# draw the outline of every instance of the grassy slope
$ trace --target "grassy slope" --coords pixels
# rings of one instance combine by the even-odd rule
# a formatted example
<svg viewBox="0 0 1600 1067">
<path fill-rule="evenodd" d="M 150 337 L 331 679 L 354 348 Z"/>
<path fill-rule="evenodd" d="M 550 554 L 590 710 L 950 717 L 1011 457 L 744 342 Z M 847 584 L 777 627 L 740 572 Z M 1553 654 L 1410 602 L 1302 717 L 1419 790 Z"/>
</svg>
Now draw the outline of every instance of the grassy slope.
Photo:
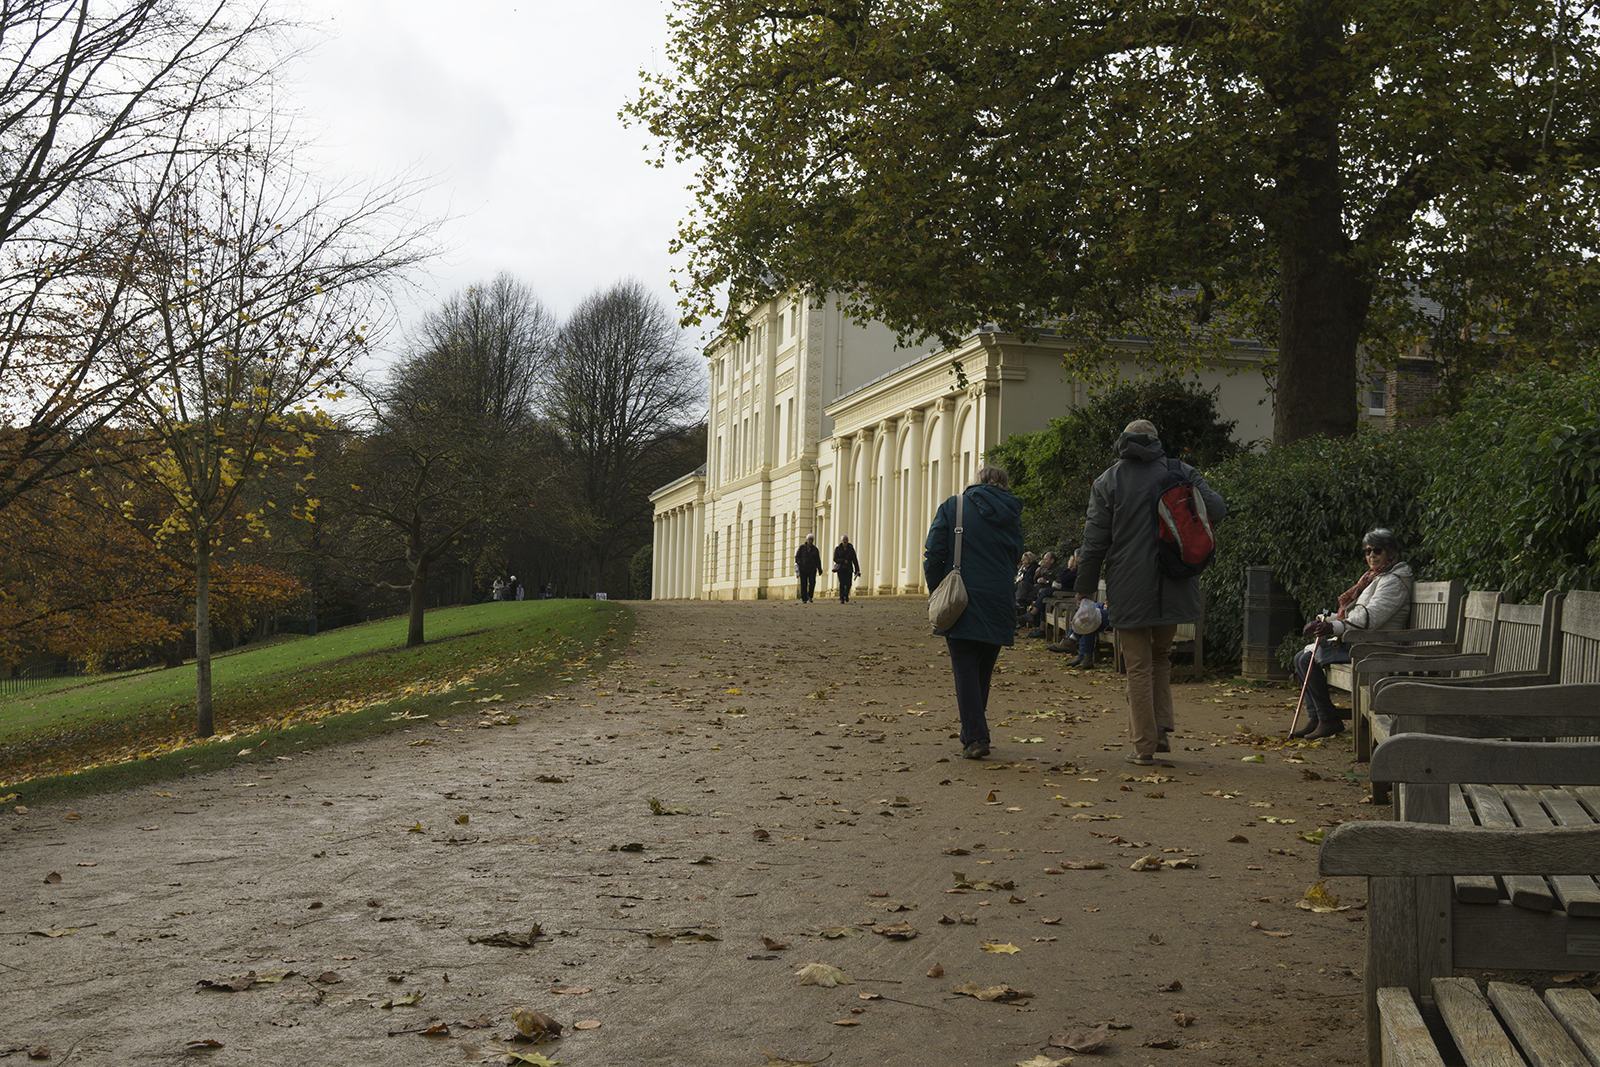
<svg viewBox="0 0 1600 1067">
<path fill-rule="evenodd" d="M 213 665 L 214 707 L 219 736 L 201 744 L 192 738 L 194 668 L 126 674 L 0 701 L 0 788 L 28 803 L 120 788 L 387 731 L 421 718 L 458 714 L 480 701 L 514 701 L 571 679 L 624 643 L 633 626 L 632 613 L 612 602 L 558 600 L 482 605 L 429 612 L 427 645 L 404 649 L 404 618 L 345 628 L 314 638 L 295 638 L 217 658 Z"/>
</svg>

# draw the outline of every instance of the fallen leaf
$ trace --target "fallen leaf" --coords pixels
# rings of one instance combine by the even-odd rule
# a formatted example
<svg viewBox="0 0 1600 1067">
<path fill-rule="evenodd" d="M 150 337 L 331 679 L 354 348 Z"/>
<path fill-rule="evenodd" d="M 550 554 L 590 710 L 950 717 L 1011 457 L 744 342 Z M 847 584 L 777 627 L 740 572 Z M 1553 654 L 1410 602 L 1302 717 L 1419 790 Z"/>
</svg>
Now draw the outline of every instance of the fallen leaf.
<svg viewBox="0 0 1600 1067">
<path fill-rule="evenodd" d="M 202 1039 L 190 1041 L 185 1043 L 185 1048 L 198 1050 L 202 1049 L 219 1048 L 225 1047 L 224 1044 L 214 1039 Z"/>
<path fill-rule="evenodd" d="M 837 927 L 820 931 L 820 936 L 829 939 L 836 939 L 848 937 L 859 937 L 863 935 L 859 931 L 848 927 Z"/>
<path fill-rule="evenodd" d="M 944 976 L 944 969 L 941 964 L 935 963 L 926 973 L 928 978 L 939 978 Z"/>
<path fill-rule="evenodd" d="M 899 940 L 903 941 L 912 939 L 918 936 L 918 931 L 907 922 L 903 921 L 887 926 L 880 926 L 876 925 L 872 927 L 872 931 L 893 940 Z"/>
<path fill-rule="evenodd" d="M 315 980 L 324 984 L 336 984 L 340 983 L 345 979 L 336 971 L 329 970 L 318 975 Z"/>
<path fill-rule="evenodd" d="M 1174 1022 L 1181 1028 L 1186 1028 L 1195 1021 L 1197 1017 L 1191 1014 L 1178 1012 L 1173 1015 Z"/>
<path fill-rule="evenodd" d="M 411 833 L 422 833 L 426 832 L 422 825 L 421 825 L 419 821 L 409 828 L 408 827 L 406 832 Z"/>
<path fill-rule="evenodd" d="M 507 1063 L 513 1065 L 521 1064 L 530 1067 L 554 1067 L 564 1061 L 558 1060 L 550 1060 L 540 1053 L 531 1053 L 505 1048 L 498 1050 L 507 1057 Z"/>
<path fill-rule="evenodd" d="M 1041 918 L 1041 924 L 1052 925 L 1058 924 L 1062 921 L 1062 917 L 1047 917 Z"/>
<path fill-rule="evenodd" d="M 658 816 L 672 816 L 689 814 L 689 809 L 681 807 L 666 807 L 658 798 L 650 797 L 649 802 L 652 814 Z"/>
<path fill-rule="evenodd" d="M 469 813 L 463 813 L 455 819 L 456 824 L 467 825 L 469 822 Z"/>
<path fill-rule="evenodd" d="M 1292 931 L 1277 931 L 1268 929 L 1257 921 L 1252 921 L 1250 925 L 1264 934 L 1274 937 L 1288 937 L 1292 936 Z"/>
<path fill-rule="evenodd" d="M 532 947 L 543 933 L 540 925 L 535 923 L 527 933 L 514 933 L 503 931 L 480 937 L 469 935 L 467 939 L 470 944 L 481 944 L 490 946 L 523 948 Z"/>
<path fill-rule="evenodd" d="M 854 980 L 837 967 L 813 961 L 795 972 L 799 977 L 798 985 L 816 985 L 829 988 L 839 985 L 854 984 Z"/>
<path fill-rule="evenodd" d="M 382 1009 L 391 1009 L 397 1007 L 414 1005 L 426 996 L 425 991 L 418 991 L 398 997 L 390 998 L 377 1002 L 375 1006 Z"/>
<path fill-rule="evenodd" d="M 768 937 L 762 936 L 762 940 L 764 947 L 771 951 L 777 951 L 786 949 L 791 946 L 789 942 L 780 942 Z"/>
<path fill-rule="evenodd" d="M 1226 840 L 1229 843 L 1249 843 L 1249 839 L 1247 836 L 1240 834 L 1236 834 Z"/>
<path fill-rule="evenodd" d="M 573 1029 L 578 1030 L 594 1030 L 602 1027 L 601 1020 L 580 1020 L 573 1024 Z"/>
<path fill-rule="evenodd" d="M 1131 864 L 1129 869 L 1135 871 L 1140 871 L 1159 870 L 1162 866 L 1162 862 L 1159 857 L 1152 855 L 1146 855 L 1136 860 Z"/>
<path fill-rule="evenodd" d="M 858 999 L 867 1001 L 884 999 L 883 998 L 882 994 L 871 992 L 862 992 L 858 994 Z"/>
<path fill-rule="evenodd" d="M 62 882 L 62 876 L 57 872 L 50 872 L 44 879 L 45 884 L 56 884 Z"/>
<path fill-rule="evenodd" d="M 832 1021 L 833 1025 L 844 1027 L 855 1026 L 861 1025 L 858 1019 L 841 1019 Z"/>
<path fill-rule="evenodd" d="M 582 995 L 592 992 L 592 987 L 567 987 L 565 988 L 556 988 L 549 991 L 552 995 Z"/>
<path fill-rule="evenodd" d="M 1047 1043 L 1051 1047 L 1065 1048 L 1072 1051 L 1086 1053 L 1096 1051 L 1102 1046 L 1109 1036 L 1109 1026 L 1103 1024 L 1090 1031 L 1080 1032 L 1063 1032 L 1052 1036 Z"/>
<path fill-rule="evenodd" d="M 565 783 L 567 779 L 559 776 L 547 774 L 541 774 L 535 778 L 535 782 L 560 784 Z"/>
<path fill-rule="evenodd" d="M 1327 832 L 1327 828 L 1319 828 L 1319 829 L 1303 833 L 1298 836 L 1309 843 L 1317 844 L 1321 844 Z"/>
<path fill-rule="evenodd" d="M 451 1032 L 448 1023 L 441 1022 L 415 1032 L 421 1035 L 430 1036 L 450 1036 Z"/>
<path fill-rule="evenodd" d="M 1144 1043 L 1142 1047 L 1167 1050 L 1175 1049 L 1177 1046 L 1176 1042 L 1171 1039 L 1163 1039 Z"/>
<path fill-rule="evenodd" d="M 1012 1001 L 1029 998 L 1034 995 L 1031 991 L 1019 990 L 1004 984 L 988 987 L 981 987 L 975 982 L 969 982 L 951 989 L 954 993 L 970 996 L 985 1002 Z"/>
<path fill-rule="evenodd" d="M 980 946 L 982 951 L 993 953 L 1006 954 L 1013 954 L 1020 951 L 1018 947 L 1009 943 L 1003 943 L 985 942 Z"/>
<path fill-rule="evenodd" d="M 200 979 L 197 984 L 202 988 L 228 992 L 239 992 L 249 989 L 256 981 L 256 975 L 253 970 L 243 975 L 220 979 Z"/>
<path fill-rule="evenodd" d="M 1327 890 L 1325 882 L 1319 882 L 1306 890 L 1302 899 L 1296 903 L 1296 907 L 1321 914 L 1350 910 L 1354 905 L 1341 905 L 1338 898 Z"/>
<path fill-rule="evenodd" d="M 770 834 L 767 830 L 759 828 L 753 831 L 752 835 L 755 840 L 767 840 L 770 838 Z"/>
<path fill-rule="evenodd" d="M 1069 1067 L 1073 1062 L 1073 1057 L 1058 1059 L 1053 1059 L 1040 1054 L 1026 1061 L 1017 1061 L 1017 1067 Z"/>
<path fill-rule="evenodd" d="M 1183 990 L 1183 985 L 1181 981 L 1175 979 L 1168 983 L 1158 987 L 1158 992 L 1179 992 Z"/>
<path fill-rule="evenodd" d="M 519 1007 L 512 1011 L 512 1020 L 521 1035 L 526 1038 L 540 1040 L 553 1037 L 559 1037 L 563 1028 L 562 1024 L 545 1014 L 526 1007 Z"/>
</svg>

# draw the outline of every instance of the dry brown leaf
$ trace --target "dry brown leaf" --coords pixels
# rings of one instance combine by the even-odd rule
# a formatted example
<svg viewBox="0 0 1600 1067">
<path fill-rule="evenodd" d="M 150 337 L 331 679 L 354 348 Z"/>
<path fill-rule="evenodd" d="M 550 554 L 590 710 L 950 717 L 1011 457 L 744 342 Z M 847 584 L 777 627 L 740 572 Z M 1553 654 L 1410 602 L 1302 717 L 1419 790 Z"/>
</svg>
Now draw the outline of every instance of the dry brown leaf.
<svg viewBox="0 0 1600 1067">
<path fill-rule="evenodd" d="M 481 944 L 490 946 L 523 948 L 532 947 L 543 934 L 540 924 L 535 923 L 527 933 L 503 931 L 480 937 L 469 935 L 467 941 L 471 944 Z"/>
<path fill-rule="evenodd" d="M 203 1049 L 222 1048 L 226 1046 L 224 1044 L 214 1039 L 201 1039 L 190 1041 L 185 1043 L 185 1048 L 197 1050 Z M 30 1052 L 30 1058 L 41 1058 L 34 1055 Z"/>
<path fill-rule="evenodd" d="M 57 872 L 51 871 L 44 879 L 45 884 L 56 884 L 62 882 L 62 876 Z"/>
<path fill-rule="evenodd" d="M 815 985 L 828 988 L 840 985 L 854 984 L 854 980 L 839 968 L 819 962 L 811 962 L 795 972 L 799 977 L 798 985 Z"/>
<path fill-rule="evenodd" d="M 537 1041 L 549 1038 L 559 1038 L 564 1025 L 544 1013 L 525 1007 L 518 1007 L 511 1012 L 512 1020 L 522 1037 Z"/>
<path fill-rule="evenodd" d="M 549 992 L 555 995 L 583 995 L 592 992 L 592 987 L 567 987 L 551 989 Z"/>
<path fill-rule="evenodd" d="M 1186 1028 L 1195 1021 L 1197 1017 L 1191 1014 L 1178 1012 L 1173 1015 L 1174 1022 L 1181 1028 Z"/>
<path fill-rule="evenodd" d="M 1069 1067 L 1074 1061 L 1073 1057 L 1055 1059 L 1039 1054 L 1026 1061 L 1017 1061 L 1017 1067 Z"/>
<path fill-rule="evenodd" d="M 952 989 L 954 993 L 970 996 L 985 1002 L 1012 1001 L 1029 998 L 1035 995 L 1030 991 L 1018 990 L 1005 984 L 981 988 L 976 982 L 969 981 Z"/>
<path fill-rule="evenodd" d="M 600 1020 L 595 1020 L 591 1019 L 578 1021 L 573 1024 L 573 1029 L 578 1030 L 593 1030 L 601 1028 L 602 1024 Z"/>
<path fill-rule="evenodd" d="M 927 977 L 934 978 L 939 978 L 944 976 L 944 971 L 942 964 L 936 963 L 927 971 Z"/>
<path fill-rule="evenodd" d="M 1183 985 L 1181 981 L 1175 979 L 1170 982 L 1157 988 L 1159 992 L 1178 992 L 1183 990 Z"/>
<path fill-rule="evenodd" d="M 376 1002 L 376 1007 L 384 1009 L 414 1005 L 426 996 L 426 991 L 417 991 L 412 993 Z"/>
<path fill-rule="evenodd" d="M 1271 930 L 1265 927 L 1258 921 L 1251 921 L 1251 927 L 1258 930 L 1267 936 L 1278 937 L 1288 937 L 1292 936 L 1292 931 L 1279 931 Z"/>
<path fill-rule="evenodd" d="M 778 951 L 786 949 L 790 947 L 790 943 L 785 941 L 780 942 L 764 935 L 761 939 L 764 947 L 770 951 Z"/>
<path fill-rule="evenodd" d="M 837 1026 L 846 1027 L 856 1026 L 860 1025 L 860 1021 L 855 1019 L 842 1019 L 832 1021 L 832 1024 Z"/>
<path fill-rule="evenodd" d="M 250 971 L 243 975 L 220 979 L 201 979 L 197 983 L 201 988 L 227 992 L 237 992 L 246 990 L 256 983 L 257 977 L 255 971 Z"/>
<path fill-rule="evenodd" d="M 1086 1053 L 1098 1050 L 1105 1042 L 1109 1036 L 1110 1026 L 1103 1024 L 1092 1030 L 1081 1032 L 1063 1032 L 1052 1036 L 1047 1043 L 1051 1047 L 1065 1048 L 1072 1051 Z"/>
<path fill-rule="evenodd" d="M 890 939 L 903 941 L 912 939 L 918 936 L 918 931 L 908 922 L 902 921 L 886 926 L 880 926 L 876 925 L 872 927 L 873 932 Z"/>
</svg>

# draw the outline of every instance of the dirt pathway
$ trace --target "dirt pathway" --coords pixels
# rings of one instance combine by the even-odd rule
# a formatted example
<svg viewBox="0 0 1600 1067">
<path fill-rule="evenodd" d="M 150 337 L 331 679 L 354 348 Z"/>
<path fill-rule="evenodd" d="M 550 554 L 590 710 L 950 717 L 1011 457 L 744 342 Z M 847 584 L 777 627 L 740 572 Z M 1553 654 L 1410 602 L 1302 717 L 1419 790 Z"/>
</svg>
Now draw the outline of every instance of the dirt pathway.
<svg viewBox="0 0 1600 1067">
<path fill-rule="evenodd" d="M 1285 730 L 1287 690 L 1238 691 L 1220 682 L 1181 685 L 1173 756 L 1149 770 L 1125 765 L 1122 684 L 1106 669 L 1077 674 L 1035 640 L 1003 654 L 990 710 L 995 752 L 987 763 L 960 760 L 943 642 L 928 637 L 920 600 L 641 604 L 633 646 L 606 672 L 515 710 L 521 724 L 482 729 L 466 718 L 148 790 L 5 814 L 0 885 L 0 1055 L 47 1047 L 55 1064 L 126 1066 L 200 1059 L 218 1065 L 503 1063 L 513 1008 L 532 1007 L 568 1026 L 561 1040 L 523 1049 L 575 1067 L 648 1063 L 745 1067 L 796 1060 L 879 1067 L 995 1067 L 1072 1056 L 1049 1037 L 1112 1023 L 1105 1045 L 1081 1065 L 1359 1063 L 1362 910 L 1317 914 L 1294 907 L 1315 879 L 1315 849 L 1300 833 L 1372 811 L 1344 775 L 1350 746 L 1259 750 L 1235 742 L 1251 732 Z M 798 986 L 796 972 L 812 962 L 840 968 L 854 985 Z M 952 991 L 968 983 L 1030 992 L 1018 1001 L 984 1001 Z M 531 949 L 472 942 L 496 933 L 526 934 L 536 922 L 544 934 Z M 254 971 L 262 981 L 235 993 L 199 986 Z M 1329 888 L 1359 904 L 1365 887 L 1348 879 Z M 1194 865 L 1129 869 L 1142 856 Z"/>
</svg>

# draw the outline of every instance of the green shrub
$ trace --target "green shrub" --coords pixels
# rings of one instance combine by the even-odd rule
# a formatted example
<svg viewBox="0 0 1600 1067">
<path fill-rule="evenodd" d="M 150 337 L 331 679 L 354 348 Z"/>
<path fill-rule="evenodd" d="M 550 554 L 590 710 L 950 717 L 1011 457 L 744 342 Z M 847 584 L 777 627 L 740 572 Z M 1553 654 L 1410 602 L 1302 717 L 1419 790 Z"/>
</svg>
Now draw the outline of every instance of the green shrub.
<svg viewBox="0 0 1600 1067">
<path fill-rule="evenodd" d="M 653 545 L 647 544 L 634 553 L 629 562 L 629 576 L 633 599 L 651 599 L 653 587 Z"/>
<path fill-rule="evenodd" d="M 1205 472 L 1210 485 L 1228 502 L 1229 512 L 1218 532 L 1219 553 L 1201 579 L 1207 595 L 1206 634 L 1208 660 L 1214 665 L 1236 670 L 1240 661 L 1246 566 L 1269 566 L 1306 616 L 1336 604 L 1338 594 L 1353 585 L 1365 567 L 1360 552 L 1362 534 L 1375 526 L 1389 527 L 1399 540 L 1403 555 L 1420 577 L 1433 556 L 1423 533 L 1425 509 L 1422 500 L 1435 456 L 1433 429 L 1384 432 L 1366 431 L 1345 439 L 1312 438 L 1261 453 L 1240 455 Z"/>
<path fill-rule="evenodd" d="M 1142 417 L 1155 423 L 1167 453 L 1203 470 L 1222 459 L 1240 453 L 1241 447 L 1231 439 L 1236 422 L 1220 420 L 1216 408 L 1217 392 L 1174 377 L 1119 385 L 1066 415 L 1052 420 L 1043 432 L 1014 435 L 987 452 L 987 461 L 1006 468 L 1014 490 L 1025 505 L 1023 520 L 1025 542 L 1038 553 L 1050 548 L 1069 553 L 1081 540 L 1090 489 L 1095 478 L 1115 461 L 1114 445 L 1127 423 Z"/>
<path fill-rule="evenodd" d="M 1509 602 L 1533 602 L 1547 589 L 1594 589 L 1600 580 L 1600 362 L 1592 358 L 1563 373 L 1544 365 L 1529 367 L 1516 374 L 1488 381 L 1469 395 L 1461 410 L 1440 432 L 1433 462 L 1438 472 L 1426 495 L 1427 516 L 1439 571 L 1476 589 L 1500 589 Z"/>
</svg>

